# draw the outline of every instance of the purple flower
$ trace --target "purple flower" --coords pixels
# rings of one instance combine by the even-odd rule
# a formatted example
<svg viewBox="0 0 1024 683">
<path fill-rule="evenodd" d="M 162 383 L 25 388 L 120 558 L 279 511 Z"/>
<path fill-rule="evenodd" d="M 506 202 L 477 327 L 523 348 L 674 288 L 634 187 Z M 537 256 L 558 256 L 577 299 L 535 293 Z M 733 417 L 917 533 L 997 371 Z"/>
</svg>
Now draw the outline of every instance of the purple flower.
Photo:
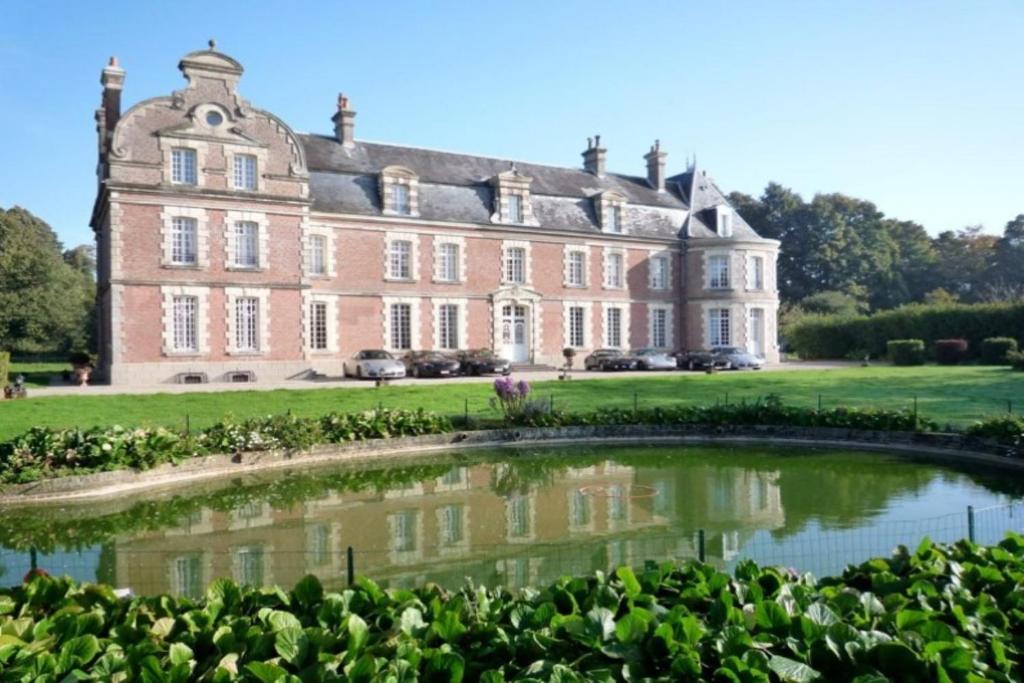
<svg viewBox="0 0 1024 683">
<path fill-rule="evenodd" d="M 530 391 L 530 387 L 526 380 L 520 380 L 517 385 L 518 393 L 520 397 L 526 397 Z"/>
</svg>

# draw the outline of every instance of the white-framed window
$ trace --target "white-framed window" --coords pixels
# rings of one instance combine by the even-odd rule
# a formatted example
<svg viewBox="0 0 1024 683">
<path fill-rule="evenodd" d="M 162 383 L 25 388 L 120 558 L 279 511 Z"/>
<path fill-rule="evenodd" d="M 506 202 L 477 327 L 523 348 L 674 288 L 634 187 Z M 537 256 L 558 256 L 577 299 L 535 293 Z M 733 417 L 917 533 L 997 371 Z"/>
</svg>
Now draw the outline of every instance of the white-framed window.
<svg viewBox="0 0 1024 683">
<path fill-rule="evenodd" d="M 254 191 L 258 188 L 257 175 L 257 156 L 248 154 L 236 154 L 233 158 L 233 180 L 235 189 Z"/>
<path fill-rule="evenodd" d="M 585 332 L 586 316 L 586 312 L 584 306 L 570 306 L 568 309 L 569 322 L 568 320 L 568 346 L 576 348 L 582 348 L 586 346 L 586 336 Z"/>
<path fill-rule="evenodd" d="M 730 259 L 728 255 L 713 255 L 708 257 L 709 279 L 709 288 L 714 289 L 728 289 L 730 286 Z"/>
<path fill-rule="evenodd" d="M 171 219 L 171 265 L 198 265 L 198 260 L 197 244 L 198 240 L 198 222 L 195 218 L 176 216 Z"/>
<path fill-rule="evenodd" d="M 173 322 L 172 339 L 172 352 L 198 352 L 199 348 L 198 341 L 198 297 L 189 295 L 173 296 L 172 303 L 172 318 Z"/>
<path fill-rule="evenodd" d="M 505 274 L 505 281 L 509 283 L 517 283 L 521 284 L 526 282 L 526 249 L 522 247 L 508 247 L 505 251 L 505 262 L 504 266 Z"/>
<path fill-rule="evenodd" d="M 668 311 L 663 308 L 653 308 L 651 311 L 651 346 L 658 348 L 664 348 L 668 346 Z"/>
<path fill-rule="evenodd" d="M 310 274 L 316 276 L 322 276 L 326 274 L 327 270 L 327 237 L 324 235 L 315 234 L 309 236 L 309 262 Z"/>
<path fill-rule="evenodd" d="M 717 221 L 718 219 L 717 231 L 719 236 L 726 237 L 732 236 L 733 230 L 733 217 L 731 212 L 727 209 L 719 209 Z"/>
<path fill-rule="evenodd" d="M 408 240 L 394 240 L 390 242 L 389 265 L 389 277 L 393 279 L 398 279 L 411 280 L 413 277 L 412 262 L 412 242 Z"/>
<path fill-rule="evenodd" d="M 461 253 L 460 244 L 453 242 L 444 242 L 438 245 L 438 280 L 445 282 L 459 282 L 461 279 Z"/>
<path fill-rule="evenodd" d="M 234 265 L 243 268 L 256 268 L 260 267 L 259 250 L 259 243 L 260 239 L 258 222 L 253 221 L 236 221 L 234 225 Z"/>
<path fill-rule="evenodd" d="M 453 504 L 442 507 L 439 511 L 439 539 L 441 547 L 449 547 L 460 544 L 465 540 L 464 517 L 464 506 L 461 504 Z"/>
<path fill-rule="evenodd" d="M 583 490 L 578 489 L 569 493 L 570 499 L 570 509 L 569 522 L 570 530 L 578 530 L 587 528 L 591 525 L 592 519 L 591 496 L 587 495 Z"/>
<path fill-rule="evenodd" d="M 622 327 L 622 309 L 618 307 L 609 307 L 605 309 L 605 346 L 612 348 L 619 348 L 623 346 Z"/>
<path fill-rule="evenodd" d="M 622 253 L 614 252 L 606 254 L 605 265 L 605 286 L 609 288 L 622 288 L 624 281 L 624 257 Z"/>
<path fill-rule="evenodd" d="M 330 563 L 331 555 L 331 532 L 329 524 L 319 523 L 313 525 L 307 529 L 306 544 L 306 551 L 309 556 L 310 565 L 321 567 Z"/>
<path fill-rule="evenodd" d="M 259 317 L 260 300 L 255 297 L 243 297 L 235 298 L 234 308 L 235 322 L 235 349 L 240 352 L 258 352 L 260 347 L 260 330 Z"/>
<path fill-rule="evenodd" d="M 622 234 L 622 207 L 617 204 L 612 204 L 606 209 L 607 231 L 611 233 Z"/>
<path fill-rule="evenodd" d="M 418 542 L 419 510 L 404 510 L 388 516 L 392 529 L 392 551 L 398 553 L 411 553 L 417 550 Z"/>
<path fill-rule="evenodd" d="M 439 348 L 449 350 L 460 349 L 460 335 L 459 324 L 460 314 L 459 305 L 455 304 L 442 304 L 437 307 L 438 321 L 438 344 Z"/>
<path fill-rule="evenodd" d="M 764 262 L 765 260 L 763 256 L 751 256 L 749 262 L 749 281 L 748 285 L 749 289 L 759 291 L 765 289 L 764 277 L 765 267 Z"/>
<path fill-rule="evenodd" d="M 202 557 L 197 553 L 175 557 L 172 561 L 171 566 L 171 593 L 178 597 L 185 597 L 191 599 L 197 599 L 201 597 L 204 590 L 202 564 Z"/>
<path fill-rule="evenodd" d="M 508 217 L 508 222 L 514 224 L 523 224 L 523 199 L 521 195 L 515 194 L 511 194 L 507 197 Z"/>
<path fill-rule="evenodd" d="M 533 536 L 533 519 L 532 500 L 528 496 L 521 494 L 516 494 L 507 500 L 506 505 L 507 535 L 510 539 L 526 539 Z"/>
<path fill-rule="evenodd" d="M 713 308 L 708 311 L 709 343 L 711 347 L 731 345 L 730 310 L 726 308 Z"/>
<path fill-rule="evenodd" d="M 392 303 L 390 306 L 390 320 L 391 348 L 398 350 L 408 350 L 412 348 L 412 309 L 411 304 L 405 303 Z"/>
<path fill-rule="evenodd" d="M 254 586 L 262 586 L 264 582 L 264 550 L 262 546 L 248 546 L 234 550 L 234 578 L 237 583 Z"/>
<path fill-rule="evenodd" d="M 669 260 L 667 256 L 654 256 L 649 259 L 650 277 L 650 289 L 661 290 L 668 289 L 669 283 Z"/>
<path fill-rule="evenodd" d="M 391 188 L 391 211 L 399 215 L 411 215 L 410 195 L 409 186 L 401 183 L 394 183 Z"/>
<path fill-rule="evenodd" d="M 177 147 L 171 149 L 171 181 L 176 184 L 191 185 L 197 185 L 197 154 L 195 149 Z"/>
<path fill-rule="evenodd" d="M 309 323 L 310 327 L 309 336 L 311 349 L 321 351 L 328 350 L 328 303 L 324 301 L 312 301 L 310 304 Z"/>
<path fill-rule="evenodd" d="M 586 266 L 586 253 L 582 251 L 569 251 L 567 255 L 567 273 L 566 277 L 567 285 L 573 287 L 584 287 L 586 284 L 585 278 Z"/>
</svg>

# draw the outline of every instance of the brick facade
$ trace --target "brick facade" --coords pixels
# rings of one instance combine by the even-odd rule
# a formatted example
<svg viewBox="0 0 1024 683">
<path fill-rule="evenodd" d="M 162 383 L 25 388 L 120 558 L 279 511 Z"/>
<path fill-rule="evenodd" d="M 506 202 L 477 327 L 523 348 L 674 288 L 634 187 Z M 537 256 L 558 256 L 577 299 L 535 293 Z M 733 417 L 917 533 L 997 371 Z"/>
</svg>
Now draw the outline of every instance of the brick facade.
<svg viewBox="0 0 1024 683">
<path fill-rule="evenodd" d="M 561 364 L 561 350 L 570 344 L 569 308 L 585 309 L 582 354 L 614 341 L 617 320 L 620 347 L 704 348 L 710 344 L 709 311 L 728 310 L 729 344 L 755 348 L 771 360 L 777 359 L 775 265 L 778 243 L 757 237 L 736 214 L 728 234 L 716 234 L 719 213 L 731 210 L 708 176 L 694 168 L 666 180 L 661 149 L 647 179 L 604 173 L 603 159 L 588 162 L 590 170 L 562 169 L 360 142 L 352 138 L 355 114 L 342 97 L 336 117 L 338 138 L 295 134 L 283 121 L 240 98 L 236 89 L 243 67 L 212 48 L 186 55 L 179 66 L 189 82 L 183 90 L 119 111 L 124 72 L 114 62 L 103 71 L 104 105 L 96 114 L 100 139 L 99 190 L 92 220 L 98 247 L 100 370 L 112 383 L 173 382 L 183 373 L 204 373 L 210 382 L 227 381 L 234 371 L 252 371 L 258 380 L 281 379 L 316 372 L 337 376 L 345 359 L 363 348 L 442 348 L 440 308 L 456 306 L 455 335 L 461 348 L 490 348 L 521 363 Z M 709 255 L 728 257 L 729 287 L 708 288 Z M 571 282 L 569 259 L 572 252 L 583 253 L 582 283 Z M 650 313 L 665 310 L 665 339 L 655 339 Z M 661 259 L 657 277 L 651 269 L 654 258 Z"/>
</svg>

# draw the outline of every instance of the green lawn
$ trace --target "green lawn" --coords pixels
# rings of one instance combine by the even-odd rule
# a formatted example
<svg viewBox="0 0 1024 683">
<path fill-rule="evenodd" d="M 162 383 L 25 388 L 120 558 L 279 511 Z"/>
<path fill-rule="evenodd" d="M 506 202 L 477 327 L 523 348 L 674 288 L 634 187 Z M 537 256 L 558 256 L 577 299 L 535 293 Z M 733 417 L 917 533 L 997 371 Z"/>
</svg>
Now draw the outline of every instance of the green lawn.
<svg viewBox="0 0 1024 683">
<path fill-rule="evenodd" d="M 772 393 L 780 395 L 786 403 L 815 406 L 820 398 L 824 407 L 840 405 L 867 407 L 910 408 L 916 395 L 920 414 L 944 423 L 962 425 L 987 416 L 1006 413 L 1008 400 L 1017 414 L 1024 413 L 1024 374 L 997 367 L 925 367 L 911 368 L 876 367 L 821 371 L 717 373 L 675 373 L 626 378 L 613 376 L 598 380 L 537 383 L 533 395 L 546 401 L 553 397 L 556 407 L 580 411 L 606 406 L 659 405 L 747 401 Z M 287 412 L 312 416 L 334 411 L 353 411 L 377 407 L 418 408 L 455 415 L 464 413 L 467 399 L 471 416 L 496 416 L 488 403 L 492 393 L 490 384 L 438 382 L 430 384 L 360 388 L 107 396 L 63 396 L 0 402 L 0 439 L 9 438 L 34 426 L 157 425 L 184 427 L 187 415 L 193 427 L 203 427 L 229 414 L 238 417 Z"/>
<path fill-rule="evenodd" d="M 63 371 L 71 369 L 69 363 L 65 362 L 11 362 L 9 370 L 9 378 L 11 382 L 19 374 L 24 375 L 26 385 L 30 387 L 39 386 L 49 386 L 51 376 L 60 375 Z"/>
</svg>

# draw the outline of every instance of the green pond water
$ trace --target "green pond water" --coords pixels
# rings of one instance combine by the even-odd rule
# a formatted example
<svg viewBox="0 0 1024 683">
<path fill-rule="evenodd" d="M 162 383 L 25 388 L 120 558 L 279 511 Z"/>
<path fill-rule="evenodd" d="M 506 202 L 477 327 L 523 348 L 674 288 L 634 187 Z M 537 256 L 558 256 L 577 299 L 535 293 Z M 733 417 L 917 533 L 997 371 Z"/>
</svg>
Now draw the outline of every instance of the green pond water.
<svg viewBox="0 0 1024 683">
<path fill-rule="evenodd" d="M 292 585 L 306 573 L 338 588 L 347 580 L 347 549 L 351 547 L 355 571 L 388 586 L 407 586 L 432 581 L 456 587 L 469 578 L 478 583 L 519 587 L 615 567 L 698 557 L 702 540 L 706 561 L 728 569 L 744 558 L 821 574 L 839 572 L 848 563 L 887 553 L 898 544 L 914 546 L 925 536 L 948 542 L 968 536 L 968 506 L 974 506 L 973 534 L 979 542 L 993 542 L 1024 525 L 1024 487 L 1018 474 L 873 453 L 828 450 L 634 445 L 630 447 L 537 447 L 465 452 L 397 463 L 293 470 L 179 488 L 174 491 L 81 506 L 0 510 L 0 584 L 17 583 L 33 561 L 52 573 L 105 582 L 143 594 L 164 592 L 197 597 L 214 578 L 225 576 L 247 583 Z"/>
</svg>

